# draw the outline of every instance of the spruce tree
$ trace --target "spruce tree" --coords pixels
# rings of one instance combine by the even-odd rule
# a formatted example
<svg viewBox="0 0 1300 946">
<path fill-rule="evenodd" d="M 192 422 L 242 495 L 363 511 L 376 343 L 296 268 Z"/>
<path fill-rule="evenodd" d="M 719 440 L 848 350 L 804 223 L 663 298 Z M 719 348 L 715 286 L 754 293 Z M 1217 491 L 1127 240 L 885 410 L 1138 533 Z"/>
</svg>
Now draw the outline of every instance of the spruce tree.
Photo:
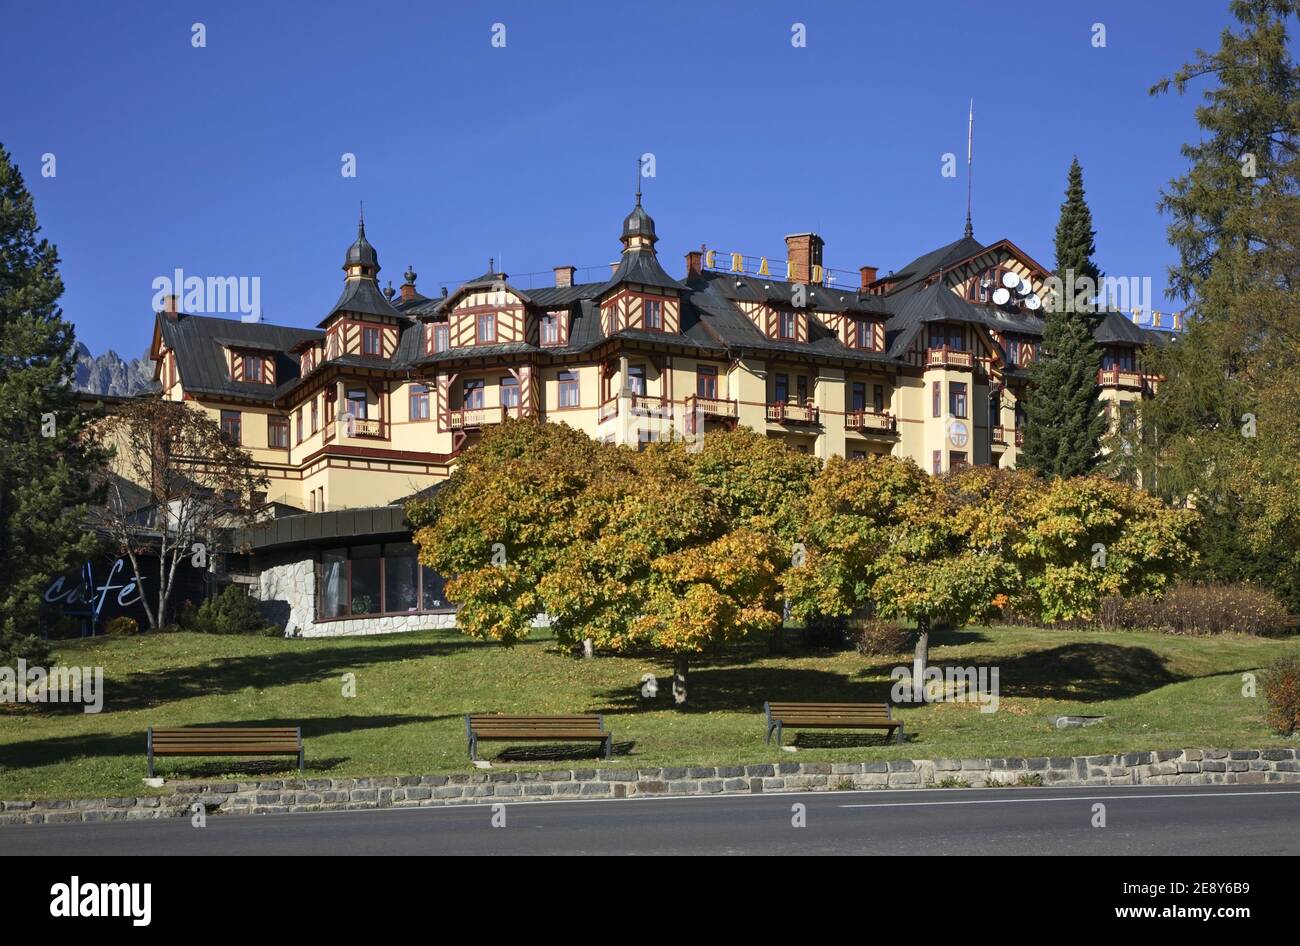
<svg viewBox="0 0 1300 946">
<path fill-rule="evenodd" d="M 40 236 L 32 198 L 9 154 L 0 146 L 0 438 L 4 439 L 0 454 L 0 666 L 17 660 L 44 661 L 49 651 L 41 637 L 44 592 L 58 575 L 77 568 L 98 544 L 85 528 L 92 491 L 92 472 L 102 456 L 86 430 L 72 387 L 75 363 L 73 327 L 62 318 L 57 300 L 63 291 L 56 248 Z"/>
<path fill-rule="evenodd" d="M 1040 359 L 1031 367 L 1028 397 L 1025 406 L 1027 426 L 1020 464 L 1048 476 L 1073 476 L 1091 472 L 1098 462 L 1100 442 L 1106 422 L 1100 407 L 1097 377 L 1102 355 L 1093 335 L 1097 320 L 1091 306 L 1076 307 L 1074 285 L 1080 280 L 1090 280 L 1092 286 L 1100 285 L 1101 273 L 1093 261 L 1095 234 L 1084 193 L 1081 167 L 1076 156 L 1070 167 L 1066 192 L 1056 231 L 1056 274 L 1066 288 L 1059 305 L 1049 305 Z"/>
</svg>

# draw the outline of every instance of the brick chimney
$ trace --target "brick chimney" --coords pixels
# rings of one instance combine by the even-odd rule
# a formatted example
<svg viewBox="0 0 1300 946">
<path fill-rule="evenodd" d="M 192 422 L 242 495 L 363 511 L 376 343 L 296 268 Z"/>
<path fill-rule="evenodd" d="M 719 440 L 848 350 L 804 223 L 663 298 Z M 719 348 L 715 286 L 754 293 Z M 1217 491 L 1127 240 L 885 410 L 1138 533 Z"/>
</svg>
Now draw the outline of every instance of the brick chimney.
<svg viewBox="0 0 1300 946">
<path fill-rule="evenodd" d="M 403 302 L 413 301 L 416 296 L 416 280 L 417 276 L 412 267 L 408 267 L 408 269 L 404 275 L 405 280 L 401 287 L 401 298 Z"/>
<path fill-rule="evenodd" d="M 686 272 L 687 278 L 701 274 L 703 267 L 703 251 L 689 251 L 685 256 L 686 264 Z"/>
<path fill-rule="evenodd" d="M 163 302 L 164 306 L 162 312 L 163 317 L 173 322 L 178 321 L 178 297 L 175 293 L 164 296 Z"/>
<path fill-rule="evenodd" d="M 790 280 L 797 282 L 810 282 L 812 278 L 812 269 L 815 265 L 819 270 L 823 264 L 824 240 L 814 233 L 786 235 L 787 257 L 790 267 Z"/>
<path fill-rule="evenodd" d="M 861 288 L 865 290 L 877 279 L 878 267 L 872 266 L 860 266 L 861 284 Z"/>
<path fill-rule="evenodd" d="M 570 287 L 574 285 L 574 279 L 576 271 L 576 267 L 572 266 L 560 266 L 554 268 L 555 287 L 559 288 L 564 287 Z"/>
</svg>

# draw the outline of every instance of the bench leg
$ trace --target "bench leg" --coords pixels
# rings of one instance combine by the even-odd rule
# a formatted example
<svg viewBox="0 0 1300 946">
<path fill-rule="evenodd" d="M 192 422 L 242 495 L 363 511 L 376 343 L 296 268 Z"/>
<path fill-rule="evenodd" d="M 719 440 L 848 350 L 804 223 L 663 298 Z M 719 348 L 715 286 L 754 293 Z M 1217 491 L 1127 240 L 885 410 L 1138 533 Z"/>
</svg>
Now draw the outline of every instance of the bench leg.
<svg viewBox="0 0 1300 946">
<path fill-rule="evenodd" d="M 304 749 L 300 746 L 298 756 L 298 766 L 300 774 L 303 774 L 305 769 L 304 765 L 305 761 L 304 756 Z"/>
<path fill-rule="evenodd" d="M 154 778 L 154 757 L 152 741 L 152 728 L 150 727 L 148 731 L 147 740 L 148 778 Z"/>
<path fill-rule="evenodd" d="M 471 735 L 469 743 L 469 749 L 471 761 L 477 761 L 476 751 L 477 739 Z"/>
<path fill-rule="evenodd" d="M 778 721 L 775 727 L 776 743 L 777 747 L 781 747 L 783 735 L 783 725 Z"/>
<path fill-rule="evenodd" d="M 604 749 L 604 756 L 607 761 L 612 759 L 612 734 L 605 738 Z"/>
<path fill-rule="evenodd" d="M 896 739 L 896 743 L 901 745 L 904 741 L 904 728 L 901 722 L 897 728 Z"/>
</svg>

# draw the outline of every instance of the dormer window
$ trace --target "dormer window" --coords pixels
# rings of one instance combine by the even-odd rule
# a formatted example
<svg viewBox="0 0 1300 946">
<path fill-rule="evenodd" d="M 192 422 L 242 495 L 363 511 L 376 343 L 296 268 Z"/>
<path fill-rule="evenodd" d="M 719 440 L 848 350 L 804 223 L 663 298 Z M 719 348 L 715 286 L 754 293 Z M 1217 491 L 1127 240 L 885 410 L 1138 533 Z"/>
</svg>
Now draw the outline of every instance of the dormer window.
<svg viewBox="0 0 1300 946">
<path fill-rule="evenodd" d="M 364 327 L 362 331 L 362 353 L 366 356 L 373 356 L 377 357 L 382 355 L 382 336 L 380 328 Z"/>
<path fill-rule="evenodd" d="M 658 300 L 645 300 L 645 329 L 658 331 L 662 329 L 663 325 L 662 318 L 662 302 Z"/>
<path fill-rule="evenodd" d="M 856 322 L 856 347 L 860 349 L 871 350 L 875 348 L 874 339 L 874 326 L 871 321 L 863 319 Z"/>
<path fill-rule="evenodd" d="M 445 323 L 433 325 L 433 352 L 442 352 L 448 350 L 449 346 L 449 325 Z"/>
<path fill-rule="evenodd" d="M 780 338 L 785 339 L 792 339 L 796 338 L 797 315 L 793 312 L 781 311 L 779 318 L 779 328 Z"/>
<path fill-rule="evenodd" d="M 245 356 L 243 360 L 244 380 L 253 383 L 262 383 L 264 379 L 263 374 L 263 365 L 261 357 L 251 356 Z"/>
<path fill-rule="evenodd" d="M 551 312 L 543 314 L 540 318 L 539 326 L 540 344 L 544 346 L 552 346 L 561 344 L 560 313 Z"/>
<path fill-rule="evenodd" d="M 495 343 L 497 339 L 495 313 L 479 313 L 476 322 L 476 344 L 488 344 Z"/>
</svg>

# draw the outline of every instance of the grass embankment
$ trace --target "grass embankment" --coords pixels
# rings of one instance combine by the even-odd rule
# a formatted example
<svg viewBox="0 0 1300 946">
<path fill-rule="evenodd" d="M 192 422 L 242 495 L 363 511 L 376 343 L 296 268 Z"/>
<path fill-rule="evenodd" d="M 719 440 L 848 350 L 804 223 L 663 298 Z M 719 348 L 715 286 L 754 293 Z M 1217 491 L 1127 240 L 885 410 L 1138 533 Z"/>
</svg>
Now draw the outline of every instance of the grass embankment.
<svg viewBox="0 0 1300 946">
<path fill-rule="evenodd" d="M 791 635 L 785 652 L 770 653 L 765 641 L 692 664 L 689 710 L 673 710 L 668 692 L 669 664 L 657 657 L 574 659 L 543 638 L 511 649 L 470 640 L 453 631 L 361 638 L 299 640 L 183 634 L 93 639 L 58 644 L 54 664 L 105 667 L 105 707 L 97 716 L 69 706 L 0 706 L 0 798 L 107 796 L 141 793 L 147 726 L 303 724 L 308 777 L 450 773 L 470 770 L 462 714 L 472 711 L 527 713 L 604 712 L 614 735 L 617 767 L 866 759 L 1090 754 L 1180 747 L 1256 747 L 1281 744 L 1262 724 L 1263 699 L 1242 697 L 1242 673 L 1259 669 L 1300 641 L 995 627 L 936 634 L 930 657 L 936 665 L 1000 667 L 1001 705 L 997 713 L 981 713 L 974 703 L 943 703 L 899 711 L 911 737 L 905 746 L 884 745 L 878 734 L 788 733 L 797 756 L 764 744 L 761 708 L 764 699 L 885 701 L 890 691 L 890 670 L 909 658 L 801 651 Z M 598 765 L 589 747 L 554 750 L 489 743 L 482 750 L 498 766 L 538 768 Z M 159 774 L 172 779 L 293 770 L 288 760 L 264 762 L 173 758 L 159 760 Z M 1055 714 L 1107 716 L 1105 723 L 1083 729 L 1053 730 L 1044 717 Z M 661 681 L 657 700 L 642 700 L 639 680 L 651 672 Z M 356 697 L 344 697 L 344 676 L 354 673 Z"/>
</svg>

